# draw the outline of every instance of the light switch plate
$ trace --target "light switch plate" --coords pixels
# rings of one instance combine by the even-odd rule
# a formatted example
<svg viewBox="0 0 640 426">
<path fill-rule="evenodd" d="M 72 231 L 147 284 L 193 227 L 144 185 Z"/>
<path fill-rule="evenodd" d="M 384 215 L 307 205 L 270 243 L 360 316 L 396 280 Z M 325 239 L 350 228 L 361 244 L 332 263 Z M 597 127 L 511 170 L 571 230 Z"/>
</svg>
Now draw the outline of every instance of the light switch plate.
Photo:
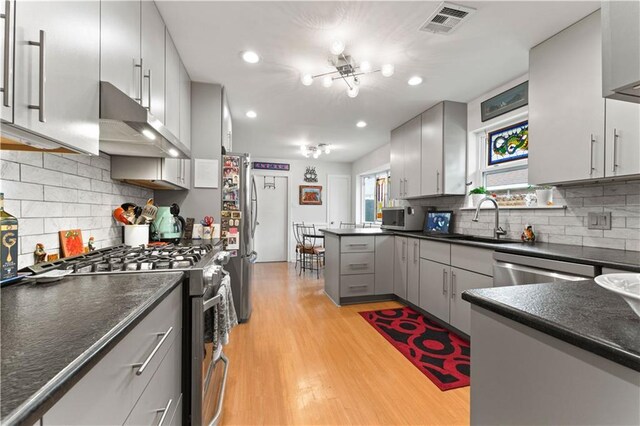
<svg viewBox="0 0 640 426">
<path fill-rule="evenodd" d="M 588 212 L 588 229 L 599 230 L 611 230 L 611 212 Z"/>
</svg>

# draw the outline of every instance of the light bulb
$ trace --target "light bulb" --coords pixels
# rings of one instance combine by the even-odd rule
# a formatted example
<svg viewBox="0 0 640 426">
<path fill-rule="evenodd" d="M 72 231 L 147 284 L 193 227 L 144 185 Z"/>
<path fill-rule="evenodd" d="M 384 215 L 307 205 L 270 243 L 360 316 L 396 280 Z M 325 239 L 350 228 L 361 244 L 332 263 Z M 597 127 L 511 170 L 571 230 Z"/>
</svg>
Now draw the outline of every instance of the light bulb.
<svg viewBox="0 0 640 426">
<path fill-rule="evenodd" d="M 255 118 L 257 117 L 257 113 L 255 111 L 251 110 L 250 110 L 246 112 L 246 116 L 249 118 Z"/>
<path fill-rule="evenodd" d="M 364 62 L 361 62 L 359 67 L 361 71 L 366 73 L 371 71 L 371 66 L 370 62 L 366 61 L 362 61 Z"/>
<path fill-rule="evenodd" d="M 389 77 L 393 75 L 395 70 L 393 65 L 391 64 L 383 64 L 381 68 L 381 72 L 384 77 Z"/>
<path fill-rule="evenodd" d="M 360 89 L 356 86 L 352 86 L 351 88 L 347 89 L 347 94 L 350 98 L 354 98 L 358 96 L 359 90 Z"/>
<path fill-rule="evenodd" d="M 408 84 L 412 86 L 415 86 L 421 84 L 423 80 L 421 77 L 417 76 L 413 76 L 408 80 Z"/>
<path fill-rule="evenodd" d="M 156 138 L 155 134 L 148 129 L 143 129 L 142 132 L 143 135 L 147 138 L 151 140 L 155 140 Z"/>
<path fill-rule="evenodd" d="M 325 76 L 323 79 L 323 83 L 322 83 L 325 88 L 328 88 L 332 86 L 333 82 L 333 78 L 330 76 Z"/>
<path fill-rule="evenodd" d="M 313 77 L 309 74 L 304 74 L 301 79 L 303 85 L 308 86 L 310 86 L 313 82 Z"/>
<path fill-rule="evenodd" d="M 260 60 L 260 56 L 256 53 L 252 51 L 244 51 L 242 55 L 242 59 L 246 62 L 252 64 L 258 63 Z"/>
<path fill-rule="evenodd" d="M 367 123 L 364 121 L 358 121 L 356 125 L 359 128 L 363 128 L 367 126 Z"/>
<path fill-rule="evenodd" d="M 330 154 L 331 150 L 331 149 L 330 145 L 326 145 L 324 149 L 325 154 Z"/>
<path fill-rule="evenodd" d="M 301 147 L 300 147 L 302 152 L 306 152 L 307 150 L 307 149 L 306 145 L 301 145 Z"/>
<path fill-rule="evenodd" d="M 316 150 L 313 154 L 313 158 L 315 159 L 319 158 L 319 157 L 321 153 L 319 150 Z"/>
<path fill-rule="evenodd" d="M 338 55 L 342 54 L 345 48 L 345 43 L 340 40 L 336 40 L 334 41 L 333 41 L 330 47 L 331 54 Z"/>
</svg>

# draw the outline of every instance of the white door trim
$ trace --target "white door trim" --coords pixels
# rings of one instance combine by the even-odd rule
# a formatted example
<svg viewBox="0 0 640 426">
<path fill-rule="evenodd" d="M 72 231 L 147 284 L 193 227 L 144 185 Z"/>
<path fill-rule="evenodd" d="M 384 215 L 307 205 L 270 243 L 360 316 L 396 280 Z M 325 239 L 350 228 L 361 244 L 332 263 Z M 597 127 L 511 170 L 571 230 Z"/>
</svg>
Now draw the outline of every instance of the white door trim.
<svg viewBox="0 0 640 426">
<path fill-rule="evenodd" d="M 353 191 L 351 179 L 351 175 L 337 174 L 327 174 L 327 180 L 326 205 L 327 208 L 326 213 L 326 217 L 327 227 L 330 228 L 335 227 L 331 225 L 329 214 L 330 210 L 330 199 L 329 195 L 327 195 L 331 193 L 331 182 L 332 178 L 347 178 L 348 180 L 349 200 L 348 204 L 349 220 L 353 219 L 352 213 L 353 211 L 352 193 Z M 334 224 L 336 228 L 340 224 Z"/>
</svg>

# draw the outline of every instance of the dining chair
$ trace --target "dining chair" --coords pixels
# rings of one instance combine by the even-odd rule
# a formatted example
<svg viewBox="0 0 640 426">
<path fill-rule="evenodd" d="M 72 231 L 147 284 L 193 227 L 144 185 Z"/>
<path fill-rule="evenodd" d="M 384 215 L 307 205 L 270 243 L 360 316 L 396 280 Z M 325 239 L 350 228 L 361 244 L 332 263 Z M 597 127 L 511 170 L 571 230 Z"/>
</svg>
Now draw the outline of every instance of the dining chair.
<svg viewBox="0 0 640 426">
<path fill-rule="evenodd" d="M 317 242 L 322 239 L 318 235 L 315 225 L 299 225 L 298 229 L 303 242 L 301 250 L 302 254 L 301 268 L 299 274 L 300 275 L 308 269 L 311 271 L 316 271 L 317 277 L 318 279 L 321 266 L 324 266 L 325 252 L 325 248 Z"/>
<path fill-rule="evenodd" d="M 344 222 L 341 221 L 340 224 L 340 229 L 345 229 L 356 228 L 356 223 Z"/>
<path fill-rule="evenodd" d="M 372 228 L 372 222 L 364 222 L 362 225 L 363 228 Z"/>
<path fill-rule="evenodd" d="M 303 240 L 299 231 L 299 226 L 304 226 L 304 222 L 293 222 L 292 224 L 294 237 L 296 241 L 296 245 L 295 249 L 296 257 L 295 268 L 297 269 L 298 265 L 302 260 L 302 254 Z"/>
</svg>

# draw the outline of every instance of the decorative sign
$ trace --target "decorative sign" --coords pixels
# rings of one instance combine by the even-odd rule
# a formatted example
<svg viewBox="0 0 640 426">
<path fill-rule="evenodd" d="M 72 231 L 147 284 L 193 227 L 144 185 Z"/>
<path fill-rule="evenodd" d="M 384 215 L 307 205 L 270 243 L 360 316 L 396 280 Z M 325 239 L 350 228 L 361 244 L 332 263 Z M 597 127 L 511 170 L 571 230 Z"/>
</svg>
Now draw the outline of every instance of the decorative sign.
<svg viewBox="0 0 640 426">
<path fill-rule="evenodd" d="M 519 108 L 528 104 L 528 80 L 481 103 L 481 121 L 484 122 Z"/>
<path fill-rule="evenodd" d="M 304 176 L 304 181 L 310 183 L 317 183 L 318 181 L 317 173 L 316 172 L 315 167 L 309 166 L 308 168 L 307 166 Z"/>
<path fill-rule="evenodd" d="M 304 185 L 300 185 L 299 190 L 299 205 L 322 205 L 322 186 Z"/>
<path fill-rule="evenodd" d="M 258 162 L 254 161 L 253 163 L 252 161 L 252 169 L 268 170 L 285 171 L 289 171 L 290 169 L 290 164 L 286 163 L 280 163 L 262 162 Z"/>
<path fill-rule="evenodd" d="M 488 133 L 488 165 L 493 165 L 526 158 L 528 157 L 528 121 L 524 121 L 513 125 Z"/>
</svg>

